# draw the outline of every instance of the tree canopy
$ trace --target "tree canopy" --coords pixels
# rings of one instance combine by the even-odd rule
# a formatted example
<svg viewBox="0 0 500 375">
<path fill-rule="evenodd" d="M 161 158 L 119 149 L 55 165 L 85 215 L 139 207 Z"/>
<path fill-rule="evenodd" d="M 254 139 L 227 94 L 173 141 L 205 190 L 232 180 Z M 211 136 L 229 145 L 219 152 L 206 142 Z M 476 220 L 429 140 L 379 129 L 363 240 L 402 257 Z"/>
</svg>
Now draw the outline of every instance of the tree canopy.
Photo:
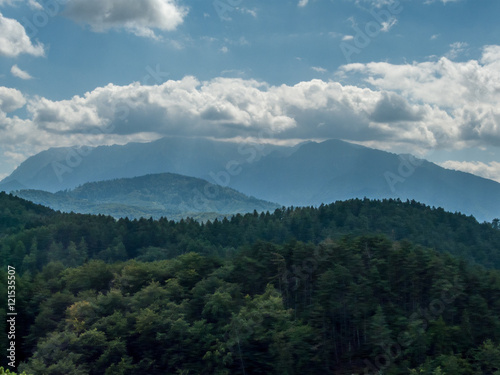
<svg viewBox="0 0 500 375">
<path fill-rule="evenodd" d="M 18 371 L 30 374 L 248 374 L 494 374 L 500 372 L 500 273 L 497 266 L 499 231 L 487 223 L 479 224 L 472 218 L 435 209 L 414 202 L 354 200 L 315 208 L 283 208 L 272 213 L 240 215 L 219 221 L 200 223 L 193 220 L 115 220 L 110 217 L 55 213 L 6 195 L 0 195 L 1 207 L 9 221 L 2 227 L 0 245 L 4 255 L 19 269 L 16 279 L 18 319 Z M 8 277 L 2 266 L 0 279 L 3 284 Z"/>
</svg>

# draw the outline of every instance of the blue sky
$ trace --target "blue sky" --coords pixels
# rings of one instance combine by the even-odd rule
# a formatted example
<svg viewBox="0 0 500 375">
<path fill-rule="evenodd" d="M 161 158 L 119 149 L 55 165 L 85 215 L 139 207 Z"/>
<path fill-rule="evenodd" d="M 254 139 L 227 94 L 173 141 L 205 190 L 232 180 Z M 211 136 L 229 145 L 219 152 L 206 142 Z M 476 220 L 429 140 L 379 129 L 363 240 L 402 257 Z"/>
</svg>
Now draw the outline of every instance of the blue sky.
<svg viewBox="0 0 500 375">
<path fill-rule="evenodd" d="M 9 174 L 27 157 L 52 146 L 95 145 L 147 141 L 170 135 L 201 136 L 221 139 L 252 140 L 293 144 L 308 139 L 338 138 L 393 152 L 410 152 L 450 168 L 463 170 L 500 181 L 500 22 L 500 2 L 496 0 L 304 0 L 282 1 L 239 0 L 0 0 L 0 178 Z"/>
</svg>

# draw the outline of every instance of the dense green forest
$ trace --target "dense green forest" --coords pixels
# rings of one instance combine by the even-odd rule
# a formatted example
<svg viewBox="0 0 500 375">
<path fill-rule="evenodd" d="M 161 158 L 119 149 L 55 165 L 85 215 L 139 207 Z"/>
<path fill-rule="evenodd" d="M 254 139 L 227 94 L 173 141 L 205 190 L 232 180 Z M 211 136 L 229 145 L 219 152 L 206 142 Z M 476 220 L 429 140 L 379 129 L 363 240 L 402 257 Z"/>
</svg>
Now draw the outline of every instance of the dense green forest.
<svg viewBox="0 0 500 375">
<path fill-rule="evenodd" d="M 307 208 L 283 208 L 271 213 L 238 215 L 226 220 L 202 223 L 192 220 L 115 220 L 110 217 L 59 213 L 6 194 L 0 194 L 0 218 L 1 284 L 7 281 L 6 264 L 16 267 L 16 307 L 18 311 L 18 372 L 40 375 L 117 374 L 500 374 L 500 250 L 498 222 L 480 224 L 472 217 L 450 213 L 414 202 L 355 200 Z"/>
<path fill-rule="evenodd" d="M 0 260 L 3 266 L 9 264 L 25 271 L 36 272 L 51 261 L 60 261 L 66 266 L 78 266 L 90 259 L 99 259 L 109 262 L 122 261 L 134 258 L 141 261 L 168 259 L 191 251 L 206 255 L 225 257 L 240 247 L 262 241 L 283 244 L 293 240 L 316 244 L 326 239 L 339 239 L 345 236 L 357 236 L 369 234 L 384 234 L 393 241 L 407 240 L 413 243 L 462 257 L 473 263 L 481 264 L 488 268 L 500 268 L 500 233 L 497 222 L 480 224 L 471 216 L 449 213 L 440 208 L 432 208 L 414 201 L 387 200 L 383 201 L 356 199 L 313 208 L 282 208 L 270 213 L 236 215 L 229 219 L 210 221 L 203 223 L 190 219 L 175 221 L 164 218 L 157 220 L 146 219 L 132 220 L 124 219 L 116 220 L 111 217 L 65 213 L 61 214 L 4 193 L 0 193 Z"/>
</svg>

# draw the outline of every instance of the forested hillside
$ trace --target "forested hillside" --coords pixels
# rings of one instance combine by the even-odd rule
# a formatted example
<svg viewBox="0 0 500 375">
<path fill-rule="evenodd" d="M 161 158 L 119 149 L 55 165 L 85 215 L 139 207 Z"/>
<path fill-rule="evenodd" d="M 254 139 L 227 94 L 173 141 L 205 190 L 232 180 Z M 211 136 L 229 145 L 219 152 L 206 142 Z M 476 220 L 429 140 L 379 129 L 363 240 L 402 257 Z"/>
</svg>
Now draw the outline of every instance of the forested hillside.
<svg viewBox="0 0 500 375">
<path fill-rule="evenodd" d="M 16 196 L 65 212 L 72 212 L 109 215 L 116 218 L 127 217 L 131 219 L 143 217 L 151 217 L 155 218 L 166 217 L 176 220 L 189 216 L 202 221 L 239 213 L 251 212 L 255 209 L 259 212 L 276 209 L 279 205 L 250 197 L 229 188 L 215 185 L 201 179 L 169 173 L 153 174 L 132 178 L 127 178 L 87 183 L 72 190 L 53 193 L 36 190 L 22 190 L 14 192 Z"/>
<path fill-rule="evenodd" d="M 54 211 L 46 207 L 32 203 L 28 201 L 0 192 L 0 239 L 10 233 L 15 233 L 21 230 L 42 226 L 50 221 L 56 214 Z"/>
<path fill-rule="evenodd" d="M 6 283 L 5 264 L 14 265 L 18 273 L 16 286 L 19 327 L 18 371 L 36 375 L 131 374 L 372 374 L 494 374 L 500 370 L 500 256 L 500 231 L 495 223 L 478 224 L 474 218 L 430 208 L 415 202 L 355 200 L 312 208 L 286 208 L 263 214 L 254 213 L 202 224 L 192 220 L 115 220 L 111 217 L 57 213 L 1 193 L 2 225 L 0 235 L 2 258 L 1 283 Z"/>
<path fill-rule="evenodd" d="M 373 201 L 368 199 L 339 202 L 314 208 L 282 208 L 270 213 L 236 215 L 229 219 L 211 221 L 200 223 L 189 218 L 178 222 L 164 218 L 157 220 L 116 220 L 104 215 L 57 214 L 45 208 L 5 194 L 0 192 L 0 206 L 6 213 L 2 218 L 2 233 L 13 232 L 0 242 L 0 250 L 2 265 L 9 263 L 25 270 L 36 271 L 52 260 L 57 260 L 68 266 L 79 265 L 89 259 L 99 259 L 111 262 L 136 258 L 140 260 L 156 260 L 169 258 L 192 251 L 207 255 L 225 256 L 236 248 L 245 245 L 251 245 L 260 240 L 281 244 L 293 240 L 316 244 L 328 238 L 339 239 L 346 235 L 384 234 L 392 240 L 408 240 L 417 244 L 463 257 L 471 262 L 500 269 L 500 232 L 493 227 L 499 223 L 478 223 L 474 218 L 429 207 L 414 201 L 402 202 L 398 200 Z"/>
<path fill-rule="evenodd" d="M 36 276 L 25 276 L 20 284 L 23 294 L 19 303 L 26 314 L 21 317 L 29 323 L 23 350 L 29 358 L 18 369 L 34 374 L 218 374 L 295 374 L 374 373 L 373 369 L 382 369 L 388 374 L 407 374 L 409 368 L 418 369 L 418 374 L 490 374 L 499 369 L 500 308 L 497 297 L 500 292 L 500 273 L 467 264 L 436 252 L 375 236 L 311 245 L 293 241 L 281 246 L 262 242 L 242 249 L 227 260 L 190 253 L 168 260 L 147 263 L 134 261 L 112 264 L 94 260 L 80 267 L 66 269 L 59 263 L 52 263 Z"/>
</svg>

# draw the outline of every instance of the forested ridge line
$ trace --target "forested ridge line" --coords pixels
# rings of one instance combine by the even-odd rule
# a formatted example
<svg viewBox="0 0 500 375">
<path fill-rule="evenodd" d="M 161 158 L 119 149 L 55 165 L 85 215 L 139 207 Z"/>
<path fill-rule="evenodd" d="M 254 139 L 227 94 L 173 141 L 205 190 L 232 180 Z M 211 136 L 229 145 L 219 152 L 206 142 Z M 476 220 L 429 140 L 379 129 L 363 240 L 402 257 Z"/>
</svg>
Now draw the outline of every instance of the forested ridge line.
<svg viewBox="0 0 500 375">
<path fill-rule="evenodd" d="M 462 257 L 473 263 L 481 264 L 489 268 L 500 268 L 500 231 L 491 223 L 479 223 L 471 216 L 450 213 L 438 208 L 431 208 L 414 201 L 385 200 L 381 201 L 361 199 L 338 202 L 318 207 L 282 208 L 270 213 L 254 213 L 202 223 L 188 218 L 177 222 L 164 217 L 156 221 L 149 219 L 130 220 L 126 219 L 115 220 L 111 217 L 74 214 L 56 213 L 48 209 L 0 192 L 0 252 L 2 265 L 11 264 L 22 270 L 38 271 L 51 260 L 58 260 L 69 266 L 79 265 L 90 259 L 100 259 L 110 262 L 132 259 L 145 260 L 167 259 L 191 251 L 202 254 L 224 256 L 240 246 L 253 244 L 258 240 L 281 244 L 293 240 L 318 243 L 328 238 L 340 238 L 345 235 L 384 234 L 393 240 L 404 240 Z"/>
</svg>

